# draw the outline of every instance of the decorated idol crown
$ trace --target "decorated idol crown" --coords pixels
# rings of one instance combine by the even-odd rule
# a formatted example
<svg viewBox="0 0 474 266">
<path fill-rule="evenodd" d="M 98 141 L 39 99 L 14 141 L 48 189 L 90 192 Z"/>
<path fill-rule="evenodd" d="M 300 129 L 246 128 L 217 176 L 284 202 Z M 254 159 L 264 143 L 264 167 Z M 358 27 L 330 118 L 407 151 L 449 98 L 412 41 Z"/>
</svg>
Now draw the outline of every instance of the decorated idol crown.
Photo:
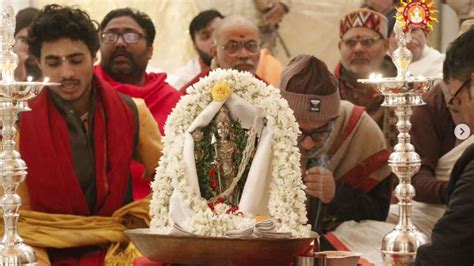
<svg viewBox="0 0 474 266">
<path fill-rule="evenodd" d="M 192 234 L 204 236 L 223 236 L 230 232 L 244 230 L 252 226 L 260 219 L 268 219 L 274 222 L 276 233 L 287 233 L 294 237 L 308 236 L 311 230 L 307 224 L 305 201 L 306 197 L 300 173 L 300 155 L 296 143 L 299 130 L 292 111 L 285 100 L 281 98 L 279 90 L 255 78 L 252 74 L 230 70 L 217 69 L 188 89 L 188 95 L 183 96 L 168 118 L 163 139 L 164 148 L 155 179 L 152 185 L 153 195 L 150 208 L 152 219 L 151 228 L 161 233 L 172 233 L 174 229 L 179 228 Z"/>
</svg>

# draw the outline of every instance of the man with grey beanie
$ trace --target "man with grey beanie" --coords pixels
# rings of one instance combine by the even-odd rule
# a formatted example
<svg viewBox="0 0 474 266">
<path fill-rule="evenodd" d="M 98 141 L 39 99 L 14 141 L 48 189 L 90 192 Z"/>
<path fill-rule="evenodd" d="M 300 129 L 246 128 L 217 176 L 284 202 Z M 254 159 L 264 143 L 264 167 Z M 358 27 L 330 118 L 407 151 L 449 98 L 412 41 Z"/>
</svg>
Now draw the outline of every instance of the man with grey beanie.
<svg viewBox="0 0 474 266">
<path fill-rule="evenodd" d="M 334 230 L 337 226 L 346 221 L 352 220 L 359 221 L 367 219 L 385 221 L 388 212 L 391 192 L 391 172 L 387 162 L 389 154 L 382 131 L 365 111 L 363 107 L 356 106 L 347 101 L 340 100 L 337 79 L 328 71 L 326 64 L 313 56 L 303 54 L 292 59 L 287 67 L 282 71 L 281 82 L 282 96 L 286 99 L 293 110 L 301 131 L 301 135 L 298 139 L 298 146 L 301 152 L 301 169 L 309 201 L 309 218 L 314 230 L 324 233 Z M 323 166 L 317 165 L 317 158 L 321 158 L 321 154 L 326 154 L 330 158 L 327 165 Z M 319 208 L 310 207 L 316 201 Z"/>
</svg>

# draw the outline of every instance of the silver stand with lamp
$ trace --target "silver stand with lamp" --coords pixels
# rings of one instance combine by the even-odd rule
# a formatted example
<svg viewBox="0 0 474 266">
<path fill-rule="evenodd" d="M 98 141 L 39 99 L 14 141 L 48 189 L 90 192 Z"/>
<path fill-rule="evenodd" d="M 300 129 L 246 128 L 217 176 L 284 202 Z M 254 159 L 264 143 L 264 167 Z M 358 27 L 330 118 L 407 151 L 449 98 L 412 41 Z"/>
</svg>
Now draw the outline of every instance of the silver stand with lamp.
<svg viewBox="0 0 474 266">
<path fill-rule="evenodd" d="M 412 200 L 415 195 L 415 189 L 411 184 L 411 177 L 419 170 L 421 163 L 420 157 L 415 151 L 414 147 L 410 142 L 410 138 L 409 131 L 411 127 L 410 118 L 412 112 L 411 107 L 425 104 L 422 99 L 422 95 L 429 90 L 432 86 L 434 79 L 422 77 L 411 77 L 407 71 L 412 59 L 412 53 L 405 47 L 411 38 L 410 32 L 404 33 L 400 21 L 397 21 L 394 28 L 397 40 L 398 47 L 392 55 L 392 59 L 397 68 L 398 72 L 397 77 L 382 77 L 381 75 L 373 74 L 367 79 L 359 80 L 359 82 L 373 84 L 381 94 L 385 96 L 382 106 L 394 107 L 398 121 L 396 125 L 399 132 L 398 137 L 398 142 L 394 147 L 388 161 L 393 171 L 399 179 L 399 183 L 395 189 L 394 194 L 398 198 L 399 214 L 398 223 L 392 231 L 385 235 L 381 248 L 383 260 L 385 265 L 410 265 L 414 264 L 417 250 L 419 246 L 429 242 L 427 236 L 418 230 L 411 220 L 411 214 Z"/>
<path fill-rule="evenodd" d="M 12 7 L 8 5 L 2 7 L 1 42 L 0 62 L 1 66 L 0 97 L 0 120 L 3 126 L 2 131 L 2 151 L 0 154 L 0 183 L 3 188 L 3 195 L 0 200 L 0 205 L 3 210 L 4 234 L 0 243 L 0 265 L 37 265 L 37 260 L 33 249 L 25 244 L 18 233 L 19 210 L 21 203 L 21 199 L 16 191 L 20 183 L 24 181 L 27 175 L 27 168 L 25 163 L 21 158 L 20 154 L 16 149 L 16 123 L 19 113 L 25 111 L 29 111 L 27 101 L 35 97 L 44 86 L 57 85 L 49 82 L 16 82 L 14 76 L 14 72 L 18 64 L 18 57 L 12 50 L 14 42 L 15 18 L 14 12 Z"/>
</svg>

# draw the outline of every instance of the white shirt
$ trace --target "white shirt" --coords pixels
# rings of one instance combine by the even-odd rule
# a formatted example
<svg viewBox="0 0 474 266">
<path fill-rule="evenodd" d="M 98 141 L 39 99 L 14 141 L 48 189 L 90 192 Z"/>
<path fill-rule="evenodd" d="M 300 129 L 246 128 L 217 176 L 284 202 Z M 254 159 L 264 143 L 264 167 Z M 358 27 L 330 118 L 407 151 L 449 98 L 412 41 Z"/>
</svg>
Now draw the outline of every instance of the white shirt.
<svg viewBox="0 0 474 266">
<path fill-rule="evenodd" d="M 419 76 L 421 75 L 425 77 L 443 77 L 443 63 L 445 58 L 445 54 L 442 54 L 437 50 L 426 45 L 425 45 L 420 59 L 416 61 L 411 63 L 408 69 L 409 72 L 415 76 Z"/>
<path fill-rule="evenodd" d="M 199 59 L 199 57 L 195 57 L 187 62 L 186 64 L 178 69 L 173 73 L 174 79 L 168 81 L 171 85 L 179 90 L 180 89 L 186 84 L 194 78 L 202 71 Z"/>
</svg>

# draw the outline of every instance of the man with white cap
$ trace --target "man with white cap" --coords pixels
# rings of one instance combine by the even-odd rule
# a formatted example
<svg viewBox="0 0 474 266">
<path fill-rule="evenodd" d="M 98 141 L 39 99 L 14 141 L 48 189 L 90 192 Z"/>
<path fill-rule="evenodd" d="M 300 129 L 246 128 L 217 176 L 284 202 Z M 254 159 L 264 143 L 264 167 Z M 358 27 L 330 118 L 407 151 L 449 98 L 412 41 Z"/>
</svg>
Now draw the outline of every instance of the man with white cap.
<svg viewBox="0 0 474 266">
<path fill-rule="evenodd" d="M 302 155 L 301 166 L 304 182 L 307 187 L 306 191 L 310 200 L 310 205 L 317 201 L 320 208 L 314 208 L 310 207 L 309 216 L 313 229 L 323 233 L 333 230 L 344 221 L 354 220 L 358 221 L 367 219 L 384 221 L 387 215 L 390 199 L 391 185 L 390 170 L 387 164 L 389 153 L 382 132 L 362 107 L 356 106 L 349 102 L 340 100 L 337 80 L 329 71 L 324 63 L 313 56 L 307 55 L 299 55 L 290 61 L 289 65 L 283 70 L 281 81 L 282 96 L 288 101 L 289 107 L 293 109 L 302 134 L 298 139 L 298 146 Z M 322 154 L 327 154 L 330 158 L 328 165 L 324 166 L 314 166 L 314 159 L 320 158 Z M 318 213 L 322 214 L 318 222 Z"/>
</svg>

